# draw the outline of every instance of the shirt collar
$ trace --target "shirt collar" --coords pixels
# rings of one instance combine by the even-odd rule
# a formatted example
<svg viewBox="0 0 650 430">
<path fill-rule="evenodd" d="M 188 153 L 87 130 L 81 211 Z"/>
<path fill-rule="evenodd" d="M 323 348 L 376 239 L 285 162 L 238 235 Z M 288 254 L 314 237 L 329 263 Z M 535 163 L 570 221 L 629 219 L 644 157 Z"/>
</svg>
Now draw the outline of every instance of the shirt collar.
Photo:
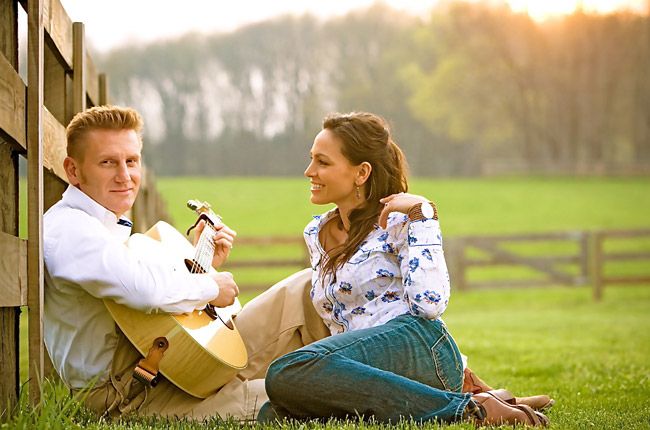
<svg viewBox="0 0 650 430">
<path fill-rule="evenodd" d="M 98 203 L 82 191 L 73 185 L 69 185 L 65 192 L 63 193 L 62 198 L 63 203 L 72 208 L 81 210 L 98 220 L 112 231 L 115 231 L 116 228 L 120 230 L 127 229 L 130 234 L 132 224 L 130 220 L 123 216 L 118 219 L 115 214 Z"/>
</svg>

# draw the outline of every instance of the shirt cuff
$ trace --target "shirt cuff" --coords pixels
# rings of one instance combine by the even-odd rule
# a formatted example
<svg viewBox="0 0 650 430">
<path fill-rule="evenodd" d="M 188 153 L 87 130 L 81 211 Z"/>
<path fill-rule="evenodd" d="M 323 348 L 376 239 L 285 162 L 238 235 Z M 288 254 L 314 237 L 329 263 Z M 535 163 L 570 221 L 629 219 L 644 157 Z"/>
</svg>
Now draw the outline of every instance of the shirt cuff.
<svg viewBox="0 0 650 430">
<path fill-rule="evenodd" d="M 442 237 L 438 220 L 430 219 L 425 220 L 411 221 L 408 228 L 408 240 L 409 246 L 442 246 Z"/>
</svg>

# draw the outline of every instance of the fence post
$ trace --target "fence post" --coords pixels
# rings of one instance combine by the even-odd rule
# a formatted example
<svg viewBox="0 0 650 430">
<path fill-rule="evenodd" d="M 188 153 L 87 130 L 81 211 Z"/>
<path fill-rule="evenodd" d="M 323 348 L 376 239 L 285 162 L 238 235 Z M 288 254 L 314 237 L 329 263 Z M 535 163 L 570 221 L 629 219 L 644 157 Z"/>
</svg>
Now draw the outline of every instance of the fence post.
<svg viewBox="0 0 650 430">
<path fill-rule="evenodd" d="M 591 243 L 590 250 L 590 264 L 591 268 L 590 273 L 591 281 L 593 285 L 593 297 L 595 301 L 600 301 L 602 297 L 604 285 L 604 267 L 603 250 L 604 232 L 592 232 L 590 243 Z"/>
<path fill-rule="evenodd" d="M 42 238 L 43 228 L 42 224 L 43 206 L 43 143 L 44 47 L 43 0 L 31 0 L 27 3 L 28 9 L 28 78 L 27 103 L 28 205 L 28 257 L 27 261 L 28 273 L 29 345 L 29 397 L 32 404 L 37 404 L 40 400 L 40 392 L 39 379 L 43 377 L 44 369 L 43 320 L 43 301 L 44 271 Z"/>
<path fill-rule="evenodd" d="M 0 421 L 8 419 L 10 412 L 17 404 L 19 385 L 19 325 L 20 307 L 0 307 L 0 373 L 0 417 Z M 18 236 L 19 207 L 18 202 L 18 155 L 4 139 L 0 138 L 0 196 L 2 196 L 2 205 L 0 205 L 0 231 L 14 236 Z M 0 0 L 0 53 L 14 69 L 18 71 L 18 3 L 14 0 Z"/>
<path fill-rule="evenodd" d="M 450 245 L 447 249 L 451 258 L 449 260 L 452 287 L 458 290 L 463 291 L 467 290 L 468 288 L 466 277 L 466 272 L 465 249 L 466 245 L 465 238 L 459 237 L 451 239 L 447 239 L 446 243 Z"/>
</svg>

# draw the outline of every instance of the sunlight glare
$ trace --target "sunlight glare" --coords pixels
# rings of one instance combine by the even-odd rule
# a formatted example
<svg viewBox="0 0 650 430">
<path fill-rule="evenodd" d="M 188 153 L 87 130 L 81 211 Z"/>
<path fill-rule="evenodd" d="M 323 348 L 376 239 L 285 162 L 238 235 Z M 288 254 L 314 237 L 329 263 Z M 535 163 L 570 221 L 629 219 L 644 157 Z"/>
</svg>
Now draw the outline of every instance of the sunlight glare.
<svg viewBox="0 0 650 430">
<path fill-rule="evenodd" d="M 573 13 L 576 9 L 581 9 L 586 12 L 607 13 L 617 10 L 625 9 L 637 12 L 642 12 L 647 11 L 646 4 L 646 0 L 506 0 L 512 10 L 518 12 L 525 12 L 534 19 L 538 21 L 544 20 L 550 18 Z"/>
</svg>

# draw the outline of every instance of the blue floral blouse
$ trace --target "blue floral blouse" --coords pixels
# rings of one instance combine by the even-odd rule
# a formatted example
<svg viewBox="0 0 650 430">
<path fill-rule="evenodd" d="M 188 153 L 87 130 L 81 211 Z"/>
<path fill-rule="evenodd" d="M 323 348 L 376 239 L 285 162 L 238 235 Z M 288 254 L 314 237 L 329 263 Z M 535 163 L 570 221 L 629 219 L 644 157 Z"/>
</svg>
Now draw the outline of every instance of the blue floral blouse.
<svg viewBox="0 0 650 430">
<path fill-rule="evenodd" d="M 316 217 L 306 226 L 304 234 L 313 270 L 311 296 L 315 308 L 333 334 L 381 325 L 398 316 L 409 312 L 414 315 L 430 319 L 438 319 L 447 307 L 450 295 L 450 282 L 442 247 L 442 240 L 439 222 L 433 219 L 411 222 L 404 213 L 394 212 L 389 215 L 386 230 L 376 225 L 349 260 L 336 272 L 336 282 L 330 274 L 324 280 L 321 275 L 321 263 L 327 257 L 319 239 L 320 229 L 337 213 L 335 209 Z"/>
</svg>

